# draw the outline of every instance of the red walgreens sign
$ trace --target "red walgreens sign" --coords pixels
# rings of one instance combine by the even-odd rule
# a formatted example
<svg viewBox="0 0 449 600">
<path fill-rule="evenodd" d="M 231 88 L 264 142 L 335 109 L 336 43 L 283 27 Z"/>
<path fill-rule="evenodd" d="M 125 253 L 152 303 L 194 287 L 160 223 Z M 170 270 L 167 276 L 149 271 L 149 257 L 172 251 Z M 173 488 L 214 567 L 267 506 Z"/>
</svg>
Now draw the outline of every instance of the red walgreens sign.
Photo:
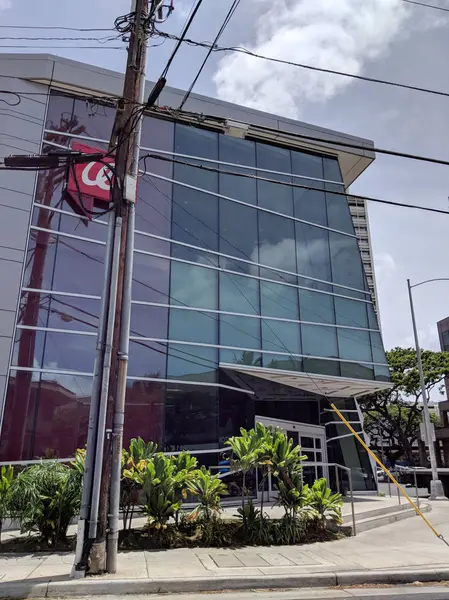
<svg viewBox="0 0 449 600">
<path fill-rule="evenodd" d="M 113 180 L 113 173 L 105 163 L 114 165 L 114 158 L 108 157 L 102 162 L 95 161 L 84 163 L 77 163 L 70 171 L 66 190 L 70 204 L 75 211 L 91 219 L 94 205 L 98 203 L 102 204 L 110 202 L 111 183 Z M 75 141 L 72 145 L 72 150 L 79 152 L 90 154 L 99 153 L 106 155 L 107 151 L 83 144 Z"/>
</svg>

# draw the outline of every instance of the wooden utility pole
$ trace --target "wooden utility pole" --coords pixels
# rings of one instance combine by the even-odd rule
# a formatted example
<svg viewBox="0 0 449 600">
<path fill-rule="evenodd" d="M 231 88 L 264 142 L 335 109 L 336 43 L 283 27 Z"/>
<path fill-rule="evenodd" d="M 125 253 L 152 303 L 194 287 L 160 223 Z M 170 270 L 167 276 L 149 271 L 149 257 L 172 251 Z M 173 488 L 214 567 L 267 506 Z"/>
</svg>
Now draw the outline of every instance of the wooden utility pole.
<svg viewBox="0 0 449 600">
<path fill-rule="evenodd" d="M 124 404 L 128 358 L 130 302 L 134 229 L 134 207 L 136 196 L 141 121 L 143 113 L 147 36 L 149 14 L 148 9 L 149 0 L 134 0 L 133 18 L 131 22 L 127 64 L 122 98 L 118 106 L 109 149 L 115 156 L 114 178 L 112 192 L 115 219 L 113 240 L 108 287 L 109 302 L 106 317 L 107 322 L 106 329 L 110 331 L 112 339 L 105 338 L 102 391 L 107 387 L 106 404 L 103 408 L 103 418 L 98 420 L 97 450 L 99 444 L 105 444 L 97 457 L 101 456 L 101 475 L 100 482 L 93 480 L 92 487 L 98 495 L 98 516 L 96 524 L 96 536 L 90 551 L 90 572 L 96 573 L 105 571 L 115 572 L 118 535 L 118 488 L 120 481 L 120 471 L 117 484 L 117 458 L 121 456 L 123 428 Z M 108 542 L 106 551 L 107 537 L 112 536 Z M 101 403 L 98 414 L 102 414 Z"/>
</svg>

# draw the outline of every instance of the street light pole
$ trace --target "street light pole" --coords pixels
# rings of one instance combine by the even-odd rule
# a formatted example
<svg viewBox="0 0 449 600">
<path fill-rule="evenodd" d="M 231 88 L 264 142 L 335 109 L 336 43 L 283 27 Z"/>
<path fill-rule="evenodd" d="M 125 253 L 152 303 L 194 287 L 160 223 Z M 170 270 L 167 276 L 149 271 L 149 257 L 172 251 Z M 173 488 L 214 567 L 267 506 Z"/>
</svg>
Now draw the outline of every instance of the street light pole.
<svg viewBox="0 0 449 600">
<path fill-rule="evenodd" d="M 422 362 L 421 351 L 419 342 L 414 309 L 412 293 L 412 287 L 416 287 L 410 284 L 410 279 L 407 279 L 407 283 L 410 303 L 410 307 L 412 320 L 418 367 L 423 404 L 424 419 L 424 423 L 430 459 L 432 475 L 430 490 L 430 500 L 442 499 L 446 499 L 444 493 L 442 482 L 438 478 L 438 472 L 434 444 L 431 436 L 432 431 L 429 412 L 427 391 L 425 385 L 425 381 Z"/>
</svg>

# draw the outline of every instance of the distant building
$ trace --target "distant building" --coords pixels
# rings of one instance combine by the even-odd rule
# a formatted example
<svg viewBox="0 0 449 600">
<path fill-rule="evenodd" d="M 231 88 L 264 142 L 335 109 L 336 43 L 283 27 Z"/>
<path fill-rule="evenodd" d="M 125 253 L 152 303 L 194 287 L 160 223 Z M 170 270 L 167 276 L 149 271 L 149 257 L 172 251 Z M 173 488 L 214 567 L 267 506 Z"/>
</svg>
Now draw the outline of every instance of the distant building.
<svg viewBox="0 0 449 600">
<path fill-rule="evenodd" d="M 370 232 L 368 218 L 367 205 L 365 201 L 355 196 L 348 196 L 348 201 L 350 212 L 358 242 L 366 277 L 368 287 L 372 297 L 374 308 L 378 314 L 377 292 L 374 268 L 373 257 Z"/>
</svg>

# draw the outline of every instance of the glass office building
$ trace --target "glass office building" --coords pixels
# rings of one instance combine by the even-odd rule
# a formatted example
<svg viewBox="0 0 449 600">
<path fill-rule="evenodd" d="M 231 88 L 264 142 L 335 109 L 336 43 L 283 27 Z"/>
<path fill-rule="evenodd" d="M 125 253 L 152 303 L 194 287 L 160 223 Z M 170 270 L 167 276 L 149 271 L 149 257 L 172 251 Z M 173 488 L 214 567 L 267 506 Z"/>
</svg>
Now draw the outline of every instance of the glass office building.
<svg viewBox="0 0 449 600">
<path fill-rule="evenodd" d="M 321 154 L 251 138 L 241 139 L 197 123 L 175 122 L 168 113 L 166 118 L 145 117 L 141 155 L 160 153 L 160 158 L 142 159 L 137 200 L 130 352 L 126 406 L 125 441 L 137 436 L 156 441 L 166 451 L 185 449 L 212 451 L 201 455 L 206 463 L 216 464 L 215 450 L 242 427 L 253 427 L 255 420 L 280 425 L 302 446 L 312 462 L 341 462 L 352 467 L 358 489 L 373 489 L 374 481 L 368 457 L 329 409 L 330 396 L 361 431 L 361 419 L 354 396 L 386 385 L 388 373 L 381 336 L 361 260 L 337 156 L 328 152 Z M 103 277 L 107 216 L 90 220 L 80 217 L 64 195 L 65 171 L 52 170 L 38 173 L 7 389 L 0 448 L 1 460 L 26 460 L 41 457 L 68 457 L 85 444 Z M 95 110 L 85 101 L 54 92 L 49 101 L 42 151 L 64 147 L 81 138 L 93 147 L 106 149 L 113 118 L 113 108 L 96 105 Z M 316 466 L 315 475 L 323 474 L 322 467 Z"/>
</svg>

